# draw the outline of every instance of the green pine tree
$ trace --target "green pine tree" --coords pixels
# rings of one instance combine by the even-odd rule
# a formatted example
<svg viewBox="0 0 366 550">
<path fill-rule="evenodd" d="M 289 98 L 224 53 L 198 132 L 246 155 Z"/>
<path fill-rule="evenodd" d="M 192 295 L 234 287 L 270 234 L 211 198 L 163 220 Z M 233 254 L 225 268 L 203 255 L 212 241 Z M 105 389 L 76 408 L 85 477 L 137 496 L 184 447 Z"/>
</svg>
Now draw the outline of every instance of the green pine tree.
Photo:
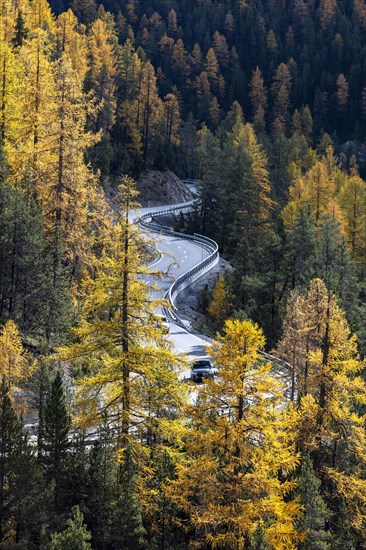
<svg viewBox="0 0 366 550">
<path fill-rule="evenodd" d="M 36 541 L 47 522 L 47 505 L 49 501 L 49 496 L 43 482 L 42 475 L 33 450 L 28 443 L 28 437 L 23 427 L 23 420 L 14 410 L 5 378 L 3 378 L 0 388 L 0 542 L 2 547 L 9 548 L 11 543 L 25 546 L 32 541 Z"/>
<path fill-rule="evenodd" d="M 154 456 L 154 464 L 157 464 L 155 476 L 152 481 L 153 506 L 149 507 L 155 511 L 152 511 L 154 526 L 153 531 L 158 533 L 155 538 L 157 546 L 160 550 L 166 550 L 172 548 L 178 548 L 183 544 L 182 533 L 179 529 L 175 521 L 179 515 L 179 509 L 166 492 L 166 487 L 175 477 L 175 464 L 168 452 L 165 450 Z"/>
<path fill-rule="evenodd" d="M 63 532 L 52 534 L 51 539 L 50 550 L 91 550 L 92 547 L 89 541 L 91 540 L 91 535 L 84 523 L 84 518 L 78 507 L 76 506 L 72 509 L 73 517 L 67 520 L 68 527 Z"/>
<path fill-rule="evenodd" d="M 22 425 L 13 408 L 9 393 L 9 389 L 5 377 L 3 377 L 0 389 L 0 541 L 2 541 L 4 536 L 5 528 L 7 517 L 7 512 L 9 497 L 9 486 L 8 481 L 13 473 L 12 466 L 12 461 L 17 442 L 21 436 L 22 430 Z"/>
<path fill-rule="evenodd" d="M 28 37 L 29 32 L 26 26 L 26 23 L 21 10 L 19 8 L 15 24 L 14 31 L 14 35 L 12 39 L 12 43 L 15 47 L 19 47 L 23 45 L 24 40 Z"/>
<path fill-rule="evenodd" d="M 38 340 L 41 333 L 48 340 L 62 340 L 69 322 L 70 316 L 69 280 L 66 267 L 60 263 L 57 268 L 57 278 L 53 278 L 55 253 L 53 245 L 45 242 L 41 208 L 34 196 L 27 191 L 25 187 L 19 184 L 12 186 L 0 182 L 0 319 L 12 318 L 24 332 L 30 335 L 35 335 Z"/>
<path fill-rule="evenodd" d="M 86 506 L 85 516 L 87 523 L 90 527 L 94 547 L 101 550 L 105 549 L 110 538 L 110 523 L 112 511 L 112 502 L 114 490 L 113 483 L 113 475 L 115 468 L 112 461 L 113 455 L 110 443 L 110 435 L 105 425 L 100 431 L 99 440 L 95 442 L 90 452 L 88 459 Z"/>
<path fill-rule="evenodd" d="M 43 297 L 44 309 L 43 313 L 44 317 L 45 336 L 48 343 L 53 342 L 61 343 L 64 339 L 65 333 L 70 324 L 71 311 L 70 284 L 69 270 L 66 264 L 66 258 L 61 236 L 57 234 L 55 238 L 46 246 L 43 252 L 42 287 L 44 291 Z"/>
<path fill-rule="evenodd" d="M 267 540 L 264 529 L 262 523 L 258 523 L 258 524 L 250 540 L 250 543 L 249 550 L 271 550 L 271 548 Z"/>
<path fill-rule="evenodd" d="M 35 369 L 27 386 L 30 388 L 31 399 L 30 404 L 38 414 L 37 439 L 37 455 L 40 463 L 42 463 L 42 458 L 44 454 L 44 435 L 45 413 L 46 400 L 51 388 L 52 380 L 50 363 L 39 359 Z"/>
<path fill-rule="evenodd" d="M 45 466 L 46 476 L 50 482 L 53 480 L 55 484 L 54 495 L 54 500 L 55 510 L 60 512 L 60 505 L 61 489 L 65 473 L 67 458 L 67 454 L 70 447 L 69 435 L 70 427 L 70 417 L 67 410 L 62 375 L 58 370 L 53 381 L 45 403 L 43 437 L 43 445 L 44 454 L 42 459 Z"/>
<path fill-rule="evenodd" d="M 292 289 L 298 286 L 305 287 L 314 275 L 315 251 L 316 242 L 315 225 L 310 206 L 307 206 L 298 213 L 293 226 L 287 233 L 286 238 L 286 243 L 285 260 L 287 275 Z"/>
<path fill-rule="evenodd" d="M 298 493 L 303 510 L 298 521 L 298 528 L 300 532 L 304 533 L 305 539 L 299 546 L 299 550 L 331 550 L 330 539 L 330 535 L 326 528 L 326 524 L 330 514 L 328 509 L 320 493 L 320 487 L 321 483 L 315 474 L 312 461 L 308 454 L 303 459 L 298 484 Z"/>
<path fill-rule="evenodd" d="M 356 266 L 349 252 L 346 240 L 342 233 L 340 224 L 330 216 L 324 216 L 321 220 L 315 251 L 316 259 L 315 267 L 316 271 L 316 277 L 320 277 L 325 283 L 336 295 L 343 310 L 345 310 L 348 319 L 353 329 L 359 328 L 361 333 L 365 333 L 362 325 L 364 322 L 358 313 L 357 309 L 359 304 L 359 286 L 356 277 Z"/>
<path fill-rule="evenodd" d="M 8 477 L 9 490 L 8 513 L 15 525 L 14 542 L 21 548 L 33 548 L 38 547 L 39 541 L 49 522 L 49 515 L 52 503 L 52 490 L 45 485 L 42 469 L 38 462 L 34 447 L 29 444 L 27 432 L 22 429 L 15 438 L 16 443 L 11 456 L 11 463 L 12 475 Z M 22 426 L 22 419 L 20 418 L 20 426 Z"/>
<path fill-rule="evenodd" d="M 334 550 L 356 550 L 358 547 L 357 540 L 356 536 L 351 527 L 350 522 L 350 518 L 346 503 L 343 498 L 336 506 L 336 519 L 335 533 Z"/>
<path fill-rule="evenodd" d="M 132 455 L 131 447 L 129 445 L 125 450 L 123 460 L 120 471 L 120 480 L 117 499 L 113 513 L 111 530 L 114 549 L 135 550 L 141 550 L 146 548 L 146 531 L 143 524 L 136 482 L 136 477 L 135 466 Z"/>
<path fill-rule="evenodd" d="M 84 430 L 78 430 L 74 429 L 72 438 L 65 463 L 65 469 L 64 474 L 65 480 L 63 484 L 63 496 L 68 509 L 72 506 L 79 506 L 85 514 L 86 503 L 88 496 L 88 462 L 89 457 L 87 435 Z"/>
</svg>

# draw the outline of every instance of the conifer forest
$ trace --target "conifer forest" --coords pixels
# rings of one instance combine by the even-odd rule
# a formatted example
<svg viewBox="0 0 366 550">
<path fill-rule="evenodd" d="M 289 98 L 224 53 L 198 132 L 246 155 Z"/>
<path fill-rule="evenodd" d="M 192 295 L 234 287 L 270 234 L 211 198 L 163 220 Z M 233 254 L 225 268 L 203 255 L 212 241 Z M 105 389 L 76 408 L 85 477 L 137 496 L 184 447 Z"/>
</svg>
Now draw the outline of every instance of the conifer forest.
<svg viewBox="0 0 366 550">
<path fill-rule="evenodd" d="M 366 0 L 0 0 L 0 550 L 363 550 L 366 543 Z M 141 206 L 148 206 L 146 174 L 171 174 L 190 195 L 189 205 L 165 221 L 165 237 L 136 224 Z M 221 259 L 213 271 L 190 282 L 189 293 L 196 296 L 195 317 L 184 323 L 166 291 L 197 253 L 199 265 L 213 240 Z M 192 366 L 206 358 L 213 374 L 194 382 Z M 160 192 L 160 205 L 183 203 Z M 201 234 L 201 249 L 189 236 Z"/>
</svg>

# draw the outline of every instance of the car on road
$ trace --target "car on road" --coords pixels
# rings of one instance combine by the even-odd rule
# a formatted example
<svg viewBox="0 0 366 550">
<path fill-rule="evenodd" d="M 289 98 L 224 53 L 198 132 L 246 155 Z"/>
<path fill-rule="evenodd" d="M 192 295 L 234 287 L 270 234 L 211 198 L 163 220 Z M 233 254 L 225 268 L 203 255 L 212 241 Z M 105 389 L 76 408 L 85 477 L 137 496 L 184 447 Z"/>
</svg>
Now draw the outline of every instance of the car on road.
<svg viewBox="0 0 366 550">
<path fill-rule="evenodd" d="M 191 373 L 191 379 L 196 382 L 200 382 L 204 380 L 202 379 L 212 378 L 218 374 L 218 369 L 214 366 L 210 360 L 206 359 L 201 359 L 196 361 L 192 364 Z"/>
<path fill-rule="evenodd" d="M 166 317 L 162 315 L 155 315 L 155 327 L 160 329 L 164 334 L 169 334 L 170 328 L 169 330 L 169 325 L 168 321 Z"/>
</svg>

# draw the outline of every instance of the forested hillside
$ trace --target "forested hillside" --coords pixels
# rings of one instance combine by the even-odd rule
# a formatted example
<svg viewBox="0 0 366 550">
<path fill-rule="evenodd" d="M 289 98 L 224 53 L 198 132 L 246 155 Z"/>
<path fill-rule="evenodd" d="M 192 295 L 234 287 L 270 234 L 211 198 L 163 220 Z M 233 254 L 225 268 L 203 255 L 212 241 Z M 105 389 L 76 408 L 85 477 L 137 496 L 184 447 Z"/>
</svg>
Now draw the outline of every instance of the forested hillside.
<svg viewBox="0 0 366 550">
<path fill-rule="evenodd" d="M 366 89 L 364 80 L 366 7 L 363 0 L 348 2 L 344 0 L 238 0 L 218 1 L 204 0 L 195 2 L 179 1 L 122 1 L 108 0 L 102 4 L 115 15 L 115 32 L 121 44 L 130 39 L 136 49 L 142 50 L 154 67 L 160 96 L 172 94 L 179 100 L 182 116 L 186 122 L 191 112 L 196 123 L 204 122 L 212 129 L 216 128 L 235 100 L 242 105 L 246 119 L 254 122 L 258 131 L 271 133 L 274 139 L 287 135 L 291 128 L 301 130 L 306 139 L 319 141 L 324 132 L 328 132 L 338 144 L 350 139 L 362 139 L 365 134 L 366 104 Z M 72 2 L 53 0 L 52 7 L 58 12 L 72 8 L 82 23 L 91 24 L 98 17 L 105 17 L 105 11 L 96 0 L 76 0 Z"/>
<path fill-rule="evenodd" d="M 366 376 L 363 359 L 366 352 L 366 115 L 366 2 L 362 0 L 208 0 L 106 1 L 84 0 L 0 0 L 0 547 L 5 549 L 96 550 L 144 549 L 355 550 L 366 548 Z M 218 241 L 220 253 L 233 267 L 220 276 L 212 292 L 205 289 L 199 304 L 213 338 L 209 353 L 218 368 L 218 376 L 196 385 L 181 382 L 187 359 L 178 354 L 156 320 L 156 309 L 167 302 L 151 297 L 157 282 L 168 275 L 147 266 L 157 260 L 153 245 L 130 220 L 139 200 L 135 182 L 146 170 L 167 170 L 196 181 L 199 202 L 194 212 L 174 220 L 182 231 L 199 232 Z M 263 349 L 278 358 L 270 362 Z M 144 193 L 144 178 L 137 187 Z"/>
</svg>

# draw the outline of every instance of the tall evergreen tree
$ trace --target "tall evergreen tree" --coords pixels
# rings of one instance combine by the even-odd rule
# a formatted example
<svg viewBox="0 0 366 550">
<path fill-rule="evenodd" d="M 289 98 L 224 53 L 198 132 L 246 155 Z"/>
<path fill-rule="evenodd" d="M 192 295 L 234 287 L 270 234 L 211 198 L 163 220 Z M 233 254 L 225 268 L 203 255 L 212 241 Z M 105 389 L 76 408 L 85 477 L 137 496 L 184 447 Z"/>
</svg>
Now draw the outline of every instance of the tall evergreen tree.
<svg viewBox="0 0 366 550">
<path fill-rule="evenodd" d="M 303 458 L 297 485 L 297 489 L 302 507 L 302 511 L 298 523 L 298 527 L 301 533 L 305 535 L 305 540 L 300 543 L 299 548 L 302 550 L 330 550 L 332 546 L 330 533 L 327 528 L 327 523 L 330 517 L 330 513 L 321 495 L 320 490 L 321 481 L 316 476 L 310 456 L 307 453 Z"/>
<path fill-rule="evenodd" d="M 16 47 L 20 47 L 22 46 L 24 41 L 28 36 L 28 30 L 25 23 L 25 20 L 22 13 L 21 9 L 18 9 L 18 12 L 15 25 L 14 32 L 14 36 L 12 40 L 13 45 Z"/>
<path fill-rule="evenodd" d="M 196 151 L 198 166 L 198 173 L 200 181 L 199 188 L 199 192 L 201 200 L 201 207 L 202 229 L 203 233 L 209 235 L 214 235 L 218 220 L 218 207 L 217 200 L 219 187 L 218 182 L 219 163 L 220 153 L 219 144 L 217 139 L 204 124 L 197 134 L 197 147 Z"/>
<path fill-rule="evenodd" d="M 73 507 L 73 517 L 67 520 L 68 528 L 61 532 L 52 534 L 51 539 L 50 550 L 91 550 L 92 548 L 91 544 L 89 543 L 91 536 L 84 523 L 83 516 L 78 507 Z"/>
<path fill-rule="evenodd" d="M 43 441 L 41 447 L 43 451 L 42 460 L 48 480 L 54 482 L 54 510 L 59 513 L 62 509 L 62 504 L 61 497 L 66 465 L 68 451 L 70 447 L 69 432 L 70 434 L 70 417 L 67 409 L 63 381 L 61 372 L 57 371 L 45 403 L 44 416 Z"/>
<path fill-rule="evenodd" d="M 133 458 L 130 445 L 125 449 L 120 471 L 117 499 L 114 508 L 111 529 L 113 545 L 114 549 L 124 548 L 127 550 L 141 550 L 147 547 L 146 538 L 146 531 L 143 525 L 138 493 L 136 482 L 136 467 Z"/>
<path fill-rule="evenodd" d="M 111 435 L 106 425 L 102 426 L 99 433 L 99 439 L 93 446 L 89 454 L 87 480 L 86 508 L 85 515 L 86 521 L 91 531 L 93 547 L 104 550 L 111 538 L 111 520 L 113 509 L 113 498 L 115 495 L 116 471 L 117 466 L 114 463 L 114 456 L 111 445 Z"/>
<path fill-rule="evenodd" d="M 336 509 L 335 507 L 336 516 L 334 540 L 333 546 L 338 550 L 356 550 L 358 543 L 358 538 L 354 530 L 351 525 L 350 516 L 345 500 L 343 499 L 335 501 Z"/>
<path fill-rule="evenodd" d="M 286 248 L 285 265 L 286 275 L 290 288 L 303 287 L 307 285 L 314 272 L 316 237 L 315 224 L 310 207 L 304 207 L 297 215 L 293 227 L 286 233 Z"/>
<path fill-rule="evenodd" d="M 2 545 L 16 545 L 37 544 L 42 530 L 45 526 L 48 519 L 46 511 L 49 496 L 45 490 L 41 473 L 38 467 L 34 453 L 29 444 L 27 435 L 23 427 L 23 419 L 17 415 L 14 409 L 5 377 L 3 377 L 0 389 L 0 540 Z"/>
</svg>

